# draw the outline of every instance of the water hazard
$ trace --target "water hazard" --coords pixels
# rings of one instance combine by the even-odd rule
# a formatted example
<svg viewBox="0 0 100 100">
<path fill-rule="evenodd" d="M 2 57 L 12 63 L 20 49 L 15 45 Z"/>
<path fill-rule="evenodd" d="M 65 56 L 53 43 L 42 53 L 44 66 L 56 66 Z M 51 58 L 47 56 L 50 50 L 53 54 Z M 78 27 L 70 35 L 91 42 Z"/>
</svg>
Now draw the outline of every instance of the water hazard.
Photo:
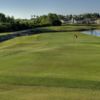
<svg viewBox="0 0 100 100">
<path fill-rule="evenodd" d="M 99 36 L 100 36 L 100 30 L 88 30 L 90 31 L 86 31 L 82 32 L 82 33 L 90 35 Z"/>
</svg>

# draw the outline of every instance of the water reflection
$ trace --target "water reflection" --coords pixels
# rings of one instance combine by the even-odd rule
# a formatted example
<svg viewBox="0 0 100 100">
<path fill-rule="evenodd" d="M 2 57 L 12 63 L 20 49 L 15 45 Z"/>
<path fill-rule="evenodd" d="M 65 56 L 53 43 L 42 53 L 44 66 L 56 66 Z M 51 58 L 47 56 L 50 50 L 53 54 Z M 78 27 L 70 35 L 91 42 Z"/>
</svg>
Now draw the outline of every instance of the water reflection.
<svg viewBox="0 0 100 100">
<path fill-rule="evenodd" d="M 87 34 L 96 36 L 100 36 L 100 30 L 88 30 L 90 31 L 85 31 L 82 33 Z"/>
</svg>

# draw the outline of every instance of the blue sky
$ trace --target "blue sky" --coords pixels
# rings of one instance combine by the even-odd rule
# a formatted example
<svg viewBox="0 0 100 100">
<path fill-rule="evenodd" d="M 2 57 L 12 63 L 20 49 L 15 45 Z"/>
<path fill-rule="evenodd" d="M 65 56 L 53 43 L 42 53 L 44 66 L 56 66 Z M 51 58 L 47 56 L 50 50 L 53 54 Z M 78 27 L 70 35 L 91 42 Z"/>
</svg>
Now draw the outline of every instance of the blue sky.
<svg viewBox="0 0 100 100">
<path fill-rule="evenodd" d="M 16 18 L 30 18 L 32 14 L 33 15 L 39 15 L 46 14 L 52 12 L 52 13 L 65 14 L 63 15 L 70 14 L 78 14 L 83 13 L 94 12 L 98 12 L 99 14 L 100 10 L 100 0 L 0 0 L 0 12 L 2 12 L 6 14 L 7 15 L 13 16 L 12 15 Z"/>
</svg>

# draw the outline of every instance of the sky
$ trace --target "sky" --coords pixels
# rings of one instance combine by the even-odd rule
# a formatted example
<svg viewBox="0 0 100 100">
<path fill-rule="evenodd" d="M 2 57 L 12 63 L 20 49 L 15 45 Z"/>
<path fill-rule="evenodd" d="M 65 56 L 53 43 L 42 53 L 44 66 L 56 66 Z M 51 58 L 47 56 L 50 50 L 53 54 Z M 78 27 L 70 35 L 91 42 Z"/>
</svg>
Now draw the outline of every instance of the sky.
<svg viewBox="0 0 100 100">
<path fill-rule="evenodd" d="M 76 14 L 89 13 L 93 13 L 95 12 L 100 13 L 100 0 L 0 0 L 0 12 L 10 16 L 14 16 L 16 18 L 31 18 L 31 15 L 41 15 L 51 13 L 64 14 L 62 15 L 72 14 Z"/>
</svg>

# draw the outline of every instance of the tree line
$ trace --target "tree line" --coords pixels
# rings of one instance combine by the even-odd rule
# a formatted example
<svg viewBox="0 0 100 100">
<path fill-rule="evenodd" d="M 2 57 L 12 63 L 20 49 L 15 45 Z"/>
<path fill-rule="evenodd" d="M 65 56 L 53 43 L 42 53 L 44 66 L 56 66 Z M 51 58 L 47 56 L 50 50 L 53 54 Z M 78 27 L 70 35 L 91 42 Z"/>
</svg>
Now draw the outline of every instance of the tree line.
<svg viewBox="0 0 100 100">
<path fill-rule="evenodd" d="M 39 16 L 35 17 L 37 18 L 25 19 L 15 19 L 14 17 L 6 16 L 5 14 L 1 13 L 0 14 L 0 32 L 16 31 L 21 30 L 30 29 L 36 27 L 46 26 L 50 26 L 54 25 L 52 26 L 61 25 L 60 19 L 59 19 L 57 14 L 53 14 L 51 13 L 47 15 Z"/>
<path fill-rule="evenodd" d="M 98 13 L 91 13 L 76 15 L 59 15 L 52 13 L 47 14 L 49 15 L 35 16 L 35 14 L 32 18 L 28 19 L 15 19 L 14 17 L 6 16 L 5 14 L 1 13 L 0 14 L 0 32 L 16 31 L 21 30 L 29 29 L 37 27 L 48 26 L 58 26 L 62 25 L 61 20 L 62 19 L 71 20 L 73 18 L 79 20 L 87 18 L 93 19 L 97 19 L 100 18 L 100 14 Z"/>
</svg>

